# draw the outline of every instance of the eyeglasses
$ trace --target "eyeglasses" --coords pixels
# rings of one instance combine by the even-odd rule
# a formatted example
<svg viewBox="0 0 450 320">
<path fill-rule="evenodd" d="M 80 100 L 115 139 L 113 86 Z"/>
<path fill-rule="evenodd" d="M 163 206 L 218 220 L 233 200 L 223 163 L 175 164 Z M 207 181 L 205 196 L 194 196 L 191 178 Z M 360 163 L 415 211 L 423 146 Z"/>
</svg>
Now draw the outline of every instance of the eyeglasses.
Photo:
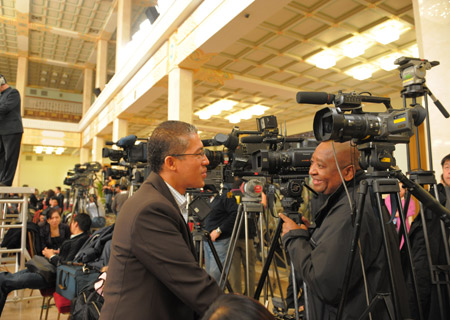
<svg viewBox="0 0 450 320">
<path fill-rule="evenodd" d="M 170 154 L 169 156 L 175 157 L 190 156 L 197 156 L 199 158 L 203 158 L 205 155 L 205 151 L 203 150 L 198 153 L 192 153 L 176 154 Z"/>
</svg>

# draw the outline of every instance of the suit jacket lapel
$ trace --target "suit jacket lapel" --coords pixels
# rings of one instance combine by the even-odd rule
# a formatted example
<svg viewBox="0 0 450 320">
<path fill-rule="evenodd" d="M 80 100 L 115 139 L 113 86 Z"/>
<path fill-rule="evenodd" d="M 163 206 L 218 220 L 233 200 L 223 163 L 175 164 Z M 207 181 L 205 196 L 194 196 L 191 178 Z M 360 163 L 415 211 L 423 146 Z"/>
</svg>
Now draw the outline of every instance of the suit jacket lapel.
<svg viewBox="0 0 450 320">
<path fill-rule="evenodd" d="M 184 222 L 184 218 L 178 206 L 178 205 L 169 189 L 166 184 L 164 180 L 157 174 L 153 172 L 151 172 L 146 182 L 152 184 L 154 188 L 160 192 L 164 197 L 170 201 L 177 210 L 178 211 L 180 216 L 183 220 Z M 194 248 L 193 240 L 191 232 L 187 223 L 184 223 L 189 240 L 188 241 L 191 251 L 196 258 L 195 246 Z"/>
</svg>

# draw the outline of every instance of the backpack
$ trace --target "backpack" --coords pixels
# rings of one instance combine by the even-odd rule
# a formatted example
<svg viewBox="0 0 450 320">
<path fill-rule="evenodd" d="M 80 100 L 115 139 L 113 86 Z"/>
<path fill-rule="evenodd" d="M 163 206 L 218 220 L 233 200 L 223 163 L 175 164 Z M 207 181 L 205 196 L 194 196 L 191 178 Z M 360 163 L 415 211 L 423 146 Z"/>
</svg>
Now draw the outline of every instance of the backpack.
<svg viewBox="0 0 450 320">
<path fill-rule="evenodd" d="M 99 319 L 102 306 L 103 306 L 104 300 L 103 296 L 100 295 L 95 288 L 95 284 L 99 281 L 102 281 L 101 288 L 104 286 L 105 279 L 97 279 L 83 288 L 79 295 L 74 298 L 71 303 L 71 319 L 76 320 L 95 320 Z"/>
<path fill-rule="evenodd" d="M 89 264 L 99 260 L 101 256 L 106 243 L 112 239 L 113 232 L 114 228 L 114 224 L 109 226 L 102 228 L 93 233 L 91 237 L 86 241 L 78 252 L 75 256 L 73 260 L 74 262 L 78 262 L 90 265 Z M 106 265 L 108 262 L 106 260 Z"/>
</svg>

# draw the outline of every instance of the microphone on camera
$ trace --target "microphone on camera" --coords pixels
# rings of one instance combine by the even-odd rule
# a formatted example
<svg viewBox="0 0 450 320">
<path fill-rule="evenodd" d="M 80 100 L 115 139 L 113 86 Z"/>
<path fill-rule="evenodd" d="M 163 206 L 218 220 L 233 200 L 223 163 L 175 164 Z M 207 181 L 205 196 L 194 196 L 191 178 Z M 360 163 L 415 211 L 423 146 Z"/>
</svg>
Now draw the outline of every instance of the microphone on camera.
<svg viewBox="0 0 450 320">
<path fill-rule="evenodd" d="M 311 104 L 315 104 L 319 105 L 324 104 L 332 104 L 335 98 L 335 95 L 324 92 L 297 92 L 296 99 L 297 103 Z"/>
<path fill-rule="evenodd" d="M 124 148 L 123 147 L 133 146 L 135 143 L 137 139 L 137 136 L 133 135 L 129 135 L 129 136 L 124 137 L 120 139 L 116 142 L 116 146 Z"/>
<path fill-rule="evenodd" d="M 275 142 L 273 143 L 282 142 L 301 142 L 305 139 L 301 138 L 295 137 L 279 137 L 281 138 L 275 137 L 267 137 L 256 135 L 249 135 L 251 136 L 242 137 L 241 140 L 242 143 L 256 143 Z"/>
<path fill-rule="evenodd" d="M 249 135 L 251 136 L 246 136 L 241 138 L 241 142 L 244 143 L 262 143 L 264 138 L 263 136 L 255 135 Z"/>
</svg>

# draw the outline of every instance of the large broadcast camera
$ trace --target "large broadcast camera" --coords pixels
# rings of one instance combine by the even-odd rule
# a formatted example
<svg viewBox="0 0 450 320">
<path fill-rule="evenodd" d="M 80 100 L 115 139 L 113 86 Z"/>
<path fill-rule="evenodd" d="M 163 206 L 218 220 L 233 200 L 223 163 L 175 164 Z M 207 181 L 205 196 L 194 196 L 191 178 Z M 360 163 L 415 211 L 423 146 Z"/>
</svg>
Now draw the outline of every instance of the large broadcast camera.
<svg viewBox="0 0 450 320">
<path fill-rule="evenodd" d="M 97 162 L 90 162 L 88 163 L 80 164 L 76 164 L 73 169 L 69 170 L 65 179 L 63 183 L 68 186 L 86 188 L 90 186 L 92 180 L 92 176 L 101 169 L 101 164 Z"/>
<path fill-rule="evenodd" d="M 412 108 L 397 110 L 392 108 L 389 98 L 379 97 L 373 96 L 369 94 L 343 93 L 340 91 L 337 95 L 321 92 L 297 92 L 297 103 L 322 104 L 334 104 L 336 108 L 325 108 L 318 111 L 314 118 L 313 128 L 315 137 L 319 141 L 323 141 L 332 140 L 342 142 L 353 139 L 357 142 L 366 142 L 371 141 L 401 143 L 408 143 L 414 132 L 415 127 L 420 125 L 425 120 L 426 112 L 420 105 L 416 105 Z M 362 107 L 362 102 L 377 103 L 385 104 L 386 112 L 363 112 Z"/>
<path fill-rule="evenodd" d="M 115 145 L 123 149 L 121 150 L 117 150 L 106 148 L 102 148 L 102 158 L 108 158 L 116 164 L 120 164 L 119 163 L 121 159 L 131 164 L 139 163 L 147 163 L 147 143 L 135 143 L 139 140 L 147 140 L 145 139 L 139 139 L 134 135 L 130 135 L 120 139 L 116 142 L 107 141 L 105 145 Z"/>
<path fill-rule="evenodd" d="M 230 177 L 235 176 L 240 176 L 293 174 L 300 173 L 307 174 L 310 166 L 310 158 L 315 148 L 315 144 L 302 138 L 292 138 L 283 136 L 279 134 L 278 125 L 276 116 L 271 115 L 256 119 L 257 125 L 257 131 L 242 131 L 235 127 L 229 135 L 221 134 L 217 134 L 212 140 L 202 140 L 205 146 L 218 146 L 222 145 L 227 148 L 227 152 L 221 151 L 213 151 L 206 148 L 205 153 L 210 162 L 208 169 L 212 172 L 220 163 L 224 164 L 222 176 L 225 182 L 230 182 Z M 239 142 L 239 136 L 244 134 L 248 136 L 242 137 Z"/>
<path fill-rule="evenodd" d="M 147 158 L 147 146 L 146 139 L 142 138 L 138 138 L 134 135 L 130 135 L 120 139 L 116 142 L 107 141 L 105 145 L 115 145 L 121 148 L 123 150 L 117 150 L 106 148 L 106 147 L 102 149 L 102 158 L 110 158 L 112 166 L 118 166 L 123 167 L 126 169 L 112 168 L 108 168 L 107 172 L 107 176 L 112 176 L 113 179 L 127 178 L 132 185 L 139 187 L 140 185 L 150 173 Z M 130 188 L 132 194 L 134 188 Z"/>
</svg>

